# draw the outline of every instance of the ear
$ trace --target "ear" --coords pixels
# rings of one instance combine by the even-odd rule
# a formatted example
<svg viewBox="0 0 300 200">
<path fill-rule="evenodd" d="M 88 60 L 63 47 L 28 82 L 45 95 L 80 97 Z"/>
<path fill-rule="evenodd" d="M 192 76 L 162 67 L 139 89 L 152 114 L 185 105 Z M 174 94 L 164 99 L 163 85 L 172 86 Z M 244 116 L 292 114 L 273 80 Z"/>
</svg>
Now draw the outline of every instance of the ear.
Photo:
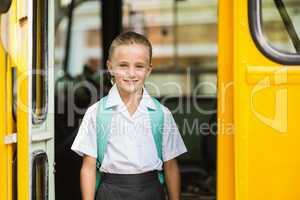
<svg viewBox="0 0 300 200">
<path fill-rule="evenodd" d="M 108 59 L 106 63 L 107 67 L 107 68 L 111 76 L 112 75 L 113 76 L 112 64 L 111 63 Z"/>
<path fill-rule="evenodd" d="M 152 63 L 150 63 L 150 64 L 147 71 L 147 77 L 150 76 L 151 73 L 153 68 Z"/>
</svg>

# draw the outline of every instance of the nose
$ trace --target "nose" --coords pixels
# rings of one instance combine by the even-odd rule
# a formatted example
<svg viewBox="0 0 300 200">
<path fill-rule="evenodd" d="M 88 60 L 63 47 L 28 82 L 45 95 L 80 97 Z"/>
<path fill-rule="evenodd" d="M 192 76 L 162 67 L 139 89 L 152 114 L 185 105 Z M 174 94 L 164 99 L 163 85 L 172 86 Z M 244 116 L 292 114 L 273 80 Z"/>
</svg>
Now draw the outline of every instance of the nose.
<svg viewBox="0 0 300 200">
<path fill-rule="evenodd" d="M 135 67 L 134 66 L 130 66 L 128 69 L 127 73 L 129 77 L 130 78 L 134 78 L 136 74 L 135 73 Z"/>
</svg>

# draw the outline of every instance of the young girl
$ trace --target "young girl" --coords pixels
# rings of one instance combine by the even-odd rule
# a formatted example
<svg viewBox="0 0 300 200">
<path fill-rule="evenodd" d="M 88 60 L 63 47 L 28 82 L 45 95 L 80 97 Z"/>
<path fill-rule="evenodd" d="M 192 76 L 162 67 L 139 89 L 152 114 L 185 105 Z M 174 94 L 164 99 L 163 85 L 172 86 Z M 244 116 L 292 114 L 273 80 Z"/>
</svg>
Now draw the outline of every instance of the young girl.
<svg viewBox="0 0 300 200">
<path fill-rule="evenodd" d="M 107 96 L 88 108 L 80 126 L 77 136 L 72 146 L 72 150 L 83 156 L 83 161 L 80 176 L 81 188 L 83 200 L 160 200 L 165 198 L 163 183 L 165 183 L 169 200 L 180 200 L 180 175 L 177 162 L 176 157 L 187 151 L 171 113 L 166 107 L 162 105 L 155 99 L 150 96 L 144 87 L 145 79 L 150 75 L 152 68 L 151 60 L 152 58 L 152 47 L 148 39 L 141 35 L 133 32 L 126 32 L 115 38 L 111 45 L 109 52 L 109 58 L 107 62 L 108 69 L 113 79 L 114 84 Z M 101 120 L 108 116 L 100 113 L 99 109 L 108 110 L 112 111 L 111 117 L 109 121 L 101 122 L 105 125 L 109 125 L 109 129 L 106 140 L 99 136 L 103 134 L 99 129 Z M 96 165 L 99 157 L 102 157 L 98 154 L 103 154 L 99 169 L 101 173 L 101 183 L 99 188 L 95 193 L 96 181 Z M 161 123 L 164 128 L 159 130 L 152 128 Z M 100 147 L 99 143 L 107 140 L 105 148 Z M 162 169 L 164 173 L 164 178 L 160 177 Z M 159 117 L 159 110 L 162 111 L 162 117 Z M 161 140 L 158 139 L 161 134 Z"/>
</svg>

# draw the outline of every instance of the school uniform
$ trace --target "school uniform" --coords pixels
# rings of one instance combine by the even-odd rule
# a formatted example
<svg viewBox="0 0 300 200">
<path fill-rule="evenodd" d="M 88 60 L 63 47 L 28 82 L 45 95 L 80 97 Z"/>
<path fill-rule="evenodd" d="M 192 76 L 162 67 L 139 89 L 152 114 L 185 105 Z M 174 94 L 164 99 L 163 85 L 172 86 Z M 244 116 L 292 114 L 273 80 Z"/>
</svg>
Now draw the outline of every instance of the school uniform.
<svg viewBox="0 0 300 200">
<path fill-rule="evenodd" d="M 122 200 L 131 199 L 129 200 L 147 199 L 151 200 L 162 199 L 163 191 L 155 173 L 159 171 L 163 170 L 163 162 L 170 160 L 186 152 L 187 151 L 174 119 L 169 109 L 162 105 L 163 114 L 164 116 L 162 136 L 162 161 L 158 156 L 155 142 L 152 133 L 150 119 L 148 112 L 148 108 L 157 109 L 151 97 L 145 88 L 143 88 L 143 94 L 141 100 L 135 113 L 131 116 L 121 98 L 116 85 L 113 85 L 107 97 L 107 101 L 105 106 L 111 108 L 113 111 L 108 138 L 106 151 L 100 167 L 102 182 L 98 191 L 96 199 L 107 200 Z M 77 135 L 71 149 L 80 155 L 88 155 L 97 159 L 97 138 L 96 123 L 98 102 L 88 108 L 84 116 Z"/>
</svg>

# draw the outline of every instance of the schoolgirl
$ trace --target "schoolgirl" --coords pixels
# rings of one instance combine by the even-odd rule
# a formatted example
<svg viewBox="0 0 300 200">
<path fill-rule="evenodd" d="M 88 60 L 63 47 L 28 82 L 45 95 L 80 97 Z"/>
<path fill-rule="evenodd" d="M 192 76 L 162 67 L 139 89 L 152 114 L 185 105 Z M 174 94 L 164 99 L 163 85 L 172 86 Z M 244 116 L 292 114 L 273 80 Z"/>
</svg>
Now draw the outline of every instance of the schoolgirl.
<svg viewBox="0 0 300 200">
<path fill-rule="evenodd" d="M 165 199 L 165 191 L 170 200 L 180 200 L 180 175 L 176 157 L 187 151 L 171 112 L 148 93 L 144 86 L 145 80 L 150 74 L 152 69 L 151 59 L 152 55 L 152 46 L 146 37 L 134 32 L 125 32 L 115 38 L 110 47 L 107 65 L 114 83 L 108 95 L 88 108 L 85 114 L 74 142 L 71 149 L 83 157 L 83 161 L 80 176 L 81 190 L 83 200 L 158 200 Z"/>
</svg>

